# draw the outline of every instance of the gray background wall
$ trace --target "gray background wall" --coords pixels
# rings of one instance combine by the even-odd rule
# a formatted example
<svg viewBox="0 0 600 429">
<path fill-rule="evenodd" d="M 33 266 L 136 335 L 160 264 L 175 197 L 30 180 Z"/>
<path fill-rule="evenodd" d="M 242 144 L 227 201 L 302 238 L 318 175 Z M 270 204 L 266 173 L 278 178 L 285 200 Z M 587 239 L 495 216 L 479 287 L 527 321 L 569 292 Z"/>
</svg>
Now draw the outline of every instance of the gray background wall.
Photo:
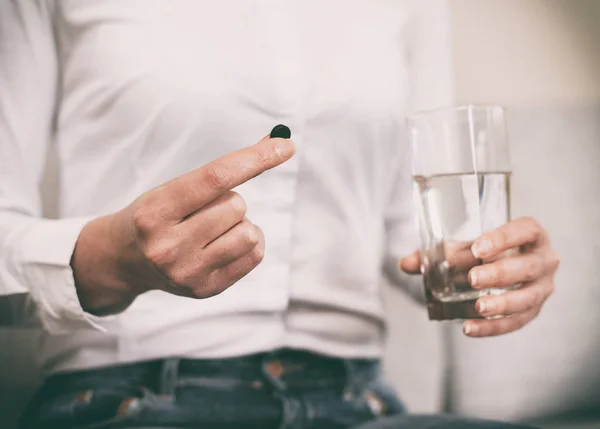
<svg viewBox="0 0 600 429">
<path fill-rule="evenodd" d="M 460 101 L 479 103 L 491 102 L 517 107 L 581 105 L 595 103 L 600 99 L 600 0 L 452 0 L 454 49 L 457 95 Z"/>
</svg>

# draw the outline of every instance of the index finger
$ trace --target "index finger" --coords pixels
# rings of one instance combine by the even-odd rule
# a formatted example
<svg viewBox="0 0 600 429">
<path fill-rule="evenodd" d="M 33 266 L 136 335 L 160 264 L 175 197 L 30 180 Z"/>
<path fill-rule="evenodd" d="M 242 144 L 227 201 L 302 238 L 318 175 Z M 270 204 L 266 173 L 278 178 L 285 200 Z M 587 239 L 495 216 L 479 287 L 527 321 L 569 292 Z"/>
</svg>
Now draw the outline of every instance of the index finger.
<svg viewBox="0 0 600 429">
<path fill-rule="evenodd" d="M 546 236 L 545 231 L 535 219 L 526 217 L 517 219 L 510 222 L 484 234 L 475 241 L 471 248 L 473 255 L 480 259 L 485 259 L 496 256 L 508 250 L 527 245 L 539 245 L 545 240 Z"/>
<path fill-rule="evenodd" d="M 274 168 L 291 158 L 295 152 L 295 144 L 290 139 L 270 138 L 266 137 L 254 145 L 232 152 L 182 176 L 176 178 L 166 184 L 161 191 L 169 201 L 170 207 L 169 216 L 178 221 L 193 213 L 233 188 L 240 185 L 267 170 Z"/>
</svg>

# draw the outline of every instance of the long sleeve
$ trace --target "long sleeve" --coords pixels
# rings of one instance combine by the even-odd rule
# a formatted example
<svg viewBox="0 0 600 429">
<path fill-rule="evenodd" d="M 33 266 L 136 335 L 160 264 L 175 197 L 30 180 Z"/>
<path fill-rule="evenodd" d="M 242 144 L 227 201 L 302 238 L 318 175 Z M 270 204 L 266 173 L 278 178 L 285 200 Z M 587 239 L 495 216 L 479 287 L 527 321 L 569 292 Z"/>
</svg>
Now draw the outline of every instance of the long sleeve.
<svg viewBox="0 0 600 429">
<path fill-rule="evenodd" d="M 407 58 L 410 92 L 407 109 L 409 113 L 454 105 L 454 82 L 451 41 L 450 9 L 448 0 L 409 0 L 412 14 L 406 35 L 407 49 Z M 420 301 L 424 301 L 424 293 L 421 276 L 409 276 L 401 272 L 397 265 L 401 258 L 414 252 L 420 245 L 419 241 L 412 194 L 410 149 L 407 139 L 409 134 L 403 129 L 396 156 L 392 159 L 392 185 L 386 217 L 387 242 L 384 265 L 384 272 L 389 281 L 408 290 L 411 295 Z"/>
<path fill-rule="evenodd" d="M 39 186 L 44 171 L 46 155 L 52 140 L 59 79 L 53 25 L 54 3 L 49 0 L 5 0 L 0 3 L 0 295 L 29 293 L 36 304 L 39 318 L 47 330 L 57 333 L 94 325 L 92 318 L 84 312 L 79 303 L 69 262 L 77 239 L 82 228 L 90 219 L 65 219 L 57 220 L 43 219 Z"/>
</svg>

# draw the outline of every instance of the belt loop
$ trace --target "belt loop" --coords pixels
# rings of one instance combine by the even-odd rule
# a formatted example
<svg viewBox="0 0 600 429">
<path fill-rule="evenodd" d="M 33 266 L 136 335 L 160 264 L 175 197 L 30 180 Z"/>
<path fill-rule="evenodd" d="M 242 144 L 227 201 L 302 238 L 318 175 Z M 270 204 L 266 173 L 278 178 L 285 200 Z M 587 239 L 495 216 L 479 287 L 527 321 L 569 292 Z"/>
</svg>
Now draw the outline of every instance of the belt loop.
<svg viewBox="0 0 600 429">
<path fill-rule="evenodd" d="M 261 370 L 263 375 L 268 382 L 275 388 L 278 393 L 283 394 L 287 390 L 285 382 L 279 377 L 283 374 L 276 375 L 270 369 L 270 364 L 277 362 L 281 364 L 277 351 L 268 353 L 262 358 L 261 365 Z"/>
<path fill-rule="evenodd" d="M 357 373 L 356 362 L 351 359 L 343 359 L 343 363 L 345 368 L 346 374 L 346 378 L 344 390 L 344 398 L 350 400 L 360 392 L 360 384 L 357 378 Z"/>
<path fill-rule="evenodd" d="M 161 395 L 174 396 L 179 376 L 179 370 L 180 358 L 169 358 L 163 360 L 162 365 L 160 372 L 160 379 L 159 392 Z"/>
</svg>

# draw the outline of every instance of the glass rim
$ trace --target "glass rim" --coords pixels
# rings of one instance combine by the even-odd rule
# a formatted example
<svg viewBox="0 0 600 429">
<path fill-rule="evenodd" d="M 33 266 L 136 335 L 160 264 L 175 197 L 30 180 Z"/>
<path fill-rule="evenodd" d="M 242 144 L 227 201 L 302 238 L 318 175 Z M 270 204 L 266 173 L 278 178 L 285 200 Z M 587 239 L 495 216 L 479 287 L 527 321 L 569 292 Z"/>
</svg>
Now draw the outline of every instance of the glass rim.
<svg viewBox="0 0 600 429">
<path fill-rule="evenodd" d="M 427 110 L 415 112 L 410 114 L 406 117 L 408 121 L 419 118 L 425 116 L 440 114 L 448 112 L 463 111 L 496 111 L 501 112 L 505 115 L 507 108 L 501 105 L 489 104 L 490 105 L 482 104 L 464 104 L 460 105 L 439 107 Z"/>
</svg>

